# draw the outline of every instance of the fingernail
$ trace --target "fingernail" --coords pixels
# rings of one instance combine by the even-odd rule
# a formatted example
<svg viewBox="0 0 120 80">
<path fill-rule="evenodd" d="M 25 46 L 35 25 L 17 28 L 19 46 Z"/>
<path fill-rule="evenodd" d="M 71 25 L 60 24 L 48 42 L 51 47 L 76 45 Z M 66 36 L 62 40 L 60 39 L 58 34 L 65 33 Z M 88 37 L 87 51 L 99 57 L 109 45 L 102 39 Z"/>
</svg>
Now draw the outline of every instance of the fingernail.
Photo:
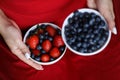
<svg viewBox="0 0 120 80">
<path fill-rule="evenodd" d="M 40 65 L 40 70 L 44 70 L 45 69 L 41 66 Z"/>
<path fill-rule="evenodd" d="M 25 53 L 25 56 L 28 60 L 30 58 L 30 54 L 29 53 Z"/>
<path fill-rule="evenodd" d="M 38 70 L 43 70 L 45 69 L 41 66 L 36 69 Z"/>
<path fill-rule="evenodd" d="M 117 30 L 115 26 L 112 30 L 113 34 L 117 35 Z"/>
</svg>

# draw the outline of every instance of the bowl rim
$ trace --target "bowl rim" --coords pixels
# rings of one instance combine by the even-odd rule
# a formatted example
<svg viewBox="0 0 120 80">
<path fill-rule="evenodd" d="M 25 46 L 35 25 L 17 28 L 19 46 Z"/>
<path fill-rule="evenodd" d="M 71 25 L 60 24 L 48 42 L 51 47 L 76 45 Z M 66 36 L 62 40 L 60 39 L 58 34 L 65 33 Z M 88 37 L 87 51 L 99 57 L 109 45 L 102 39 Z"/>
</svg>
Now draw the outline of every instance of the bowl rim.
<svg viewBox="0 0 120 80">
<path fill-rule="evenodd" d="M 30 31 L 36 29 L 37 27 L 37 25 L 43 25 L 41 24 L 49 25 L 55 28 L 57 28 L 61 30 L 62 29 L 58 26 L 52 23 L 46 23 L 48 22 L 44 23 L 39 23 L 34 25 L 30 28 L 28 29 L 24 36 L 23 41 L 25 43 L 26 43 L 26 39 Z M 35 60 L 33 58 L 32 59 L 30 55 L 30 59 L 34 62 L 38 64 L 45 65 L 49 65 L 53 64 L 57 62 L 63 57 L 65 53 L 67 48 L 65 44 L 65 49 L 63 53 L 56 59 L 52 61 L 48 62 L 39 62 Z M 61 36 L 62 36 L 62 35 L 61 34 Z"/>
<path fill-rule="evenodd" d="M 76 51 L 69 46 L 65 39 L 64 31 L 65 25 L 69 24 L 68 23 L 68 19 L 74 15 L 74 12 L 73 12 L 69 14 L 65 19 L 62 26 L 62 37 L 64 42 L 68 49 L 75 53 L 76 54 L 83 56 L 89 56 L 94 55 L 99 53 L 106 48 L 109 42 L 110 42 L 111 36 L 111 32 L 109 29 L 109 35 L 106 42 L 104 44 L 101 48 L 96 51 L 95 51 L 91 53 L 83 53 Z M 107 22 L 103 16 L 97 11 L 93 9 L 83 8 L 82 9 L 78 9 L 78 11 L 84 13 L 82 12 L 94 13 L 99 16 L 105 21 L 106 25 L 104 25 L 108 27 Z"/>
</svg>

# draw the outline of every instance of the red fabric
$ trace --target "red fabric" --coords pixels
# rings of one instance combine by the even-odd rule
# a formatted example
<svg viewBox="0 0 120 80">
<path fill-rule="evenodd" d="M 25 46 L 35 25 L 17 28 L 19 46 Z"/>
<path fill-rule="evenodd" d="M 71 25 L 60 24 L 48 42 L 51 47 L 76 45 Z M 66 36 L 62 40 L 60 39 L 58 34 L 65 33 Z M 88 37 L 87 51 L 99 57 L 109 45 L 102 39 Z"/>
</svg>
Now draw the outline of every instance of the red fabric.
<svg viewBox="0 0 120 80">
<path fill-rule="evenodd" d="M 0 80 L 120 80 L 120 49 L 119 51 L 120 45 L 119 39 L 120 33 L 120 22 L 119 24 L 120 18 L 120 11 L 118 10 L 120 6 L 119 0 L 114 0 L 114 4 L 116 19 L 116 26 L 118 31 L 118 35 L 116 36 L 112 35 L 112 38 L 109 44 L 106 49 L 99 54 L 97 55 L 85 57 L 86 56 L 80 56 L 73 53 L 68 50 L 67 51 L 63 58 L 58 62 L 52 65 L 46 66 L 44 66 L 44 70 L 42 71 L 38 71 L 29 66 L 21 61 L 15 56 L 10 52 L 7 46 L 4 42 L 1 36 L 0 39 Z M 5 13 L 8 17 L 16 21 L 16 23 L 21 27 L 22 31 L 27 29 L 31 26 L 37 23 L 42 22 L 52 22 L 60 26 L 61 28 L 63 21 L 68 14 L 77 9 L 80 8 L 86 7 L 86 1 L 84 0 L 47 0 L 48 2 L 44 0 L 0 0 L 0 7 Z"/>
</svg>

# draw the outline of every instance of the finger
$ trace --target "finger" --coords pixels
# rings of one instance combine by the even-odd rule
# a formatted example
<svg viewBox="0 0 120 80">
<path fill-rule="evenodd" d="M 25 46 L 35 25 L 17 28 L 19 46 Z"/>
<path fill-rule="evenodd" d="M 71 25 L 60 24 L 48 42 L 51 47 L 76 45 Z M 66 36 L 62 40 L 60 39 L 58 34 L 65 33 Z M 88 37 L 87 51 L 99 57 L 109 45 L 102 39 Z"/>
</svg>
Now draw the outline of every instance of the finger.
<svg viewBox="0 0 120 80">
<path fill-rule="evenodd" d="M 22 34 L 20 29 L 16 23 L 16 22 L 11 19 L 9 19 L 12 24 L 18 29 L 21 34 Z"/>
<path fill-rule="evenodd" d="M 31 60 L 26 58 L 25 56 L 19 48 L 17 48 L 11 51 L 21 60 L 32 67 L 38 70 L 43 70 L 43 67 L 39 64 L 36 63 Z"/>
<path fill-rule="evenodd" d="M 91 8 L 96 9 L 96 5 L 95 0 L 87 0 L 87 4 L 89 8 Z"/>
<path fill-rule="evenodd" d="M 112 5 L 110 6 L 109 6 L 112 14 L 113 19 L 115 19 L 115 17 L 113 5 L 112 1 L 109 1 L 109 5 Z"/>
<path fill-rule="evenodd" d="M 112 11 L 108 9 L 104 9 L 104 11 L 102 10 L 103 11 L 100 10 L 101 13 L 105 18 L 107 22 L 110 29 L 113 33 L 114 34 L 115 34 L 116 36 L 117 32 L 115 25 L 114 17 Z"/>
</svg>

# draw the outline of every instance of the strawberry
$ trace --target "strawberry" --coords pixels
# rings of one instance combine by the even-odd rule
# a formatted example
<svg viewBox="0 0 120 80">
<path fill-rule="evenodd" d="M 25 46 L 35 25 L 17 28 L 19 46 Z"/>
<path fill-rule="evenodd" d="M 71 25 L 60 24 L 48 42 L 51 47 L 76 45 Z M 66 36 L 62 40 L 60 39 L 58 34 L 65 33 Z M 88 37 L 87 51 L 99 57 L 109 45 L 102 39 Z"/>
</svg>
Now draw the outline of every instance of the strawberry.
<svg viewBox="0 0 120 80">
<path fill-rule="evenodd" d="M 42 29 L 38 29 L 38 35 L 43 33 L 45 31 Z"/>
<path fill-rule="evenodd" d="M 58 48 L 56 47 L 52 48 L 52 50 L 50 52 L 50 56 L 52 56 L 54 58 L 58 58 L 60 56 L 60 52 Z"/>
<path fill-rule="evenodd" d="M 50 56 L 47 54 L 43 54 L 41 57 L 41 61 L 43 62 L 47 62 L 50 61 Z"/>
<path fill-rule="evenodd" d="M 51 26 L 47 26 L 46 29 L 46 30 L 49 34 L 49 35 L 53 37 L 56 33 L 56 29 Z"/>
<path fill-rule="evenodd" d="M 53 44 L 55 47 L 59 47 L 64 46 L 64 43 L 61 36 L 59 35 L 58 35 L 54 37 Z"/>
<path fill-rule="evenodd" d="M 40 51 L 36 49 L 32 50 L 32 53 L 36 56 L 38 56 L 40 53 Z"/>
<path fill-rule="evenodd" d="M 43 40 L 42 46 L 43 50 L 45 50 L 47 52 L 51 49 L 52 45 L 52 44 L 49 40 L 45 40 L 44 42 Z"/>
<path fill-rule="evenodd" d="M 33 35 L 29 37 L 29 39 L 28 37 L 26 41 L 27 45 L 30 45 L 28 46 L 32 49 L 35 49 L 37 46 L 39 42 L 39 39 L 37 35 Z"/>
</svg>

